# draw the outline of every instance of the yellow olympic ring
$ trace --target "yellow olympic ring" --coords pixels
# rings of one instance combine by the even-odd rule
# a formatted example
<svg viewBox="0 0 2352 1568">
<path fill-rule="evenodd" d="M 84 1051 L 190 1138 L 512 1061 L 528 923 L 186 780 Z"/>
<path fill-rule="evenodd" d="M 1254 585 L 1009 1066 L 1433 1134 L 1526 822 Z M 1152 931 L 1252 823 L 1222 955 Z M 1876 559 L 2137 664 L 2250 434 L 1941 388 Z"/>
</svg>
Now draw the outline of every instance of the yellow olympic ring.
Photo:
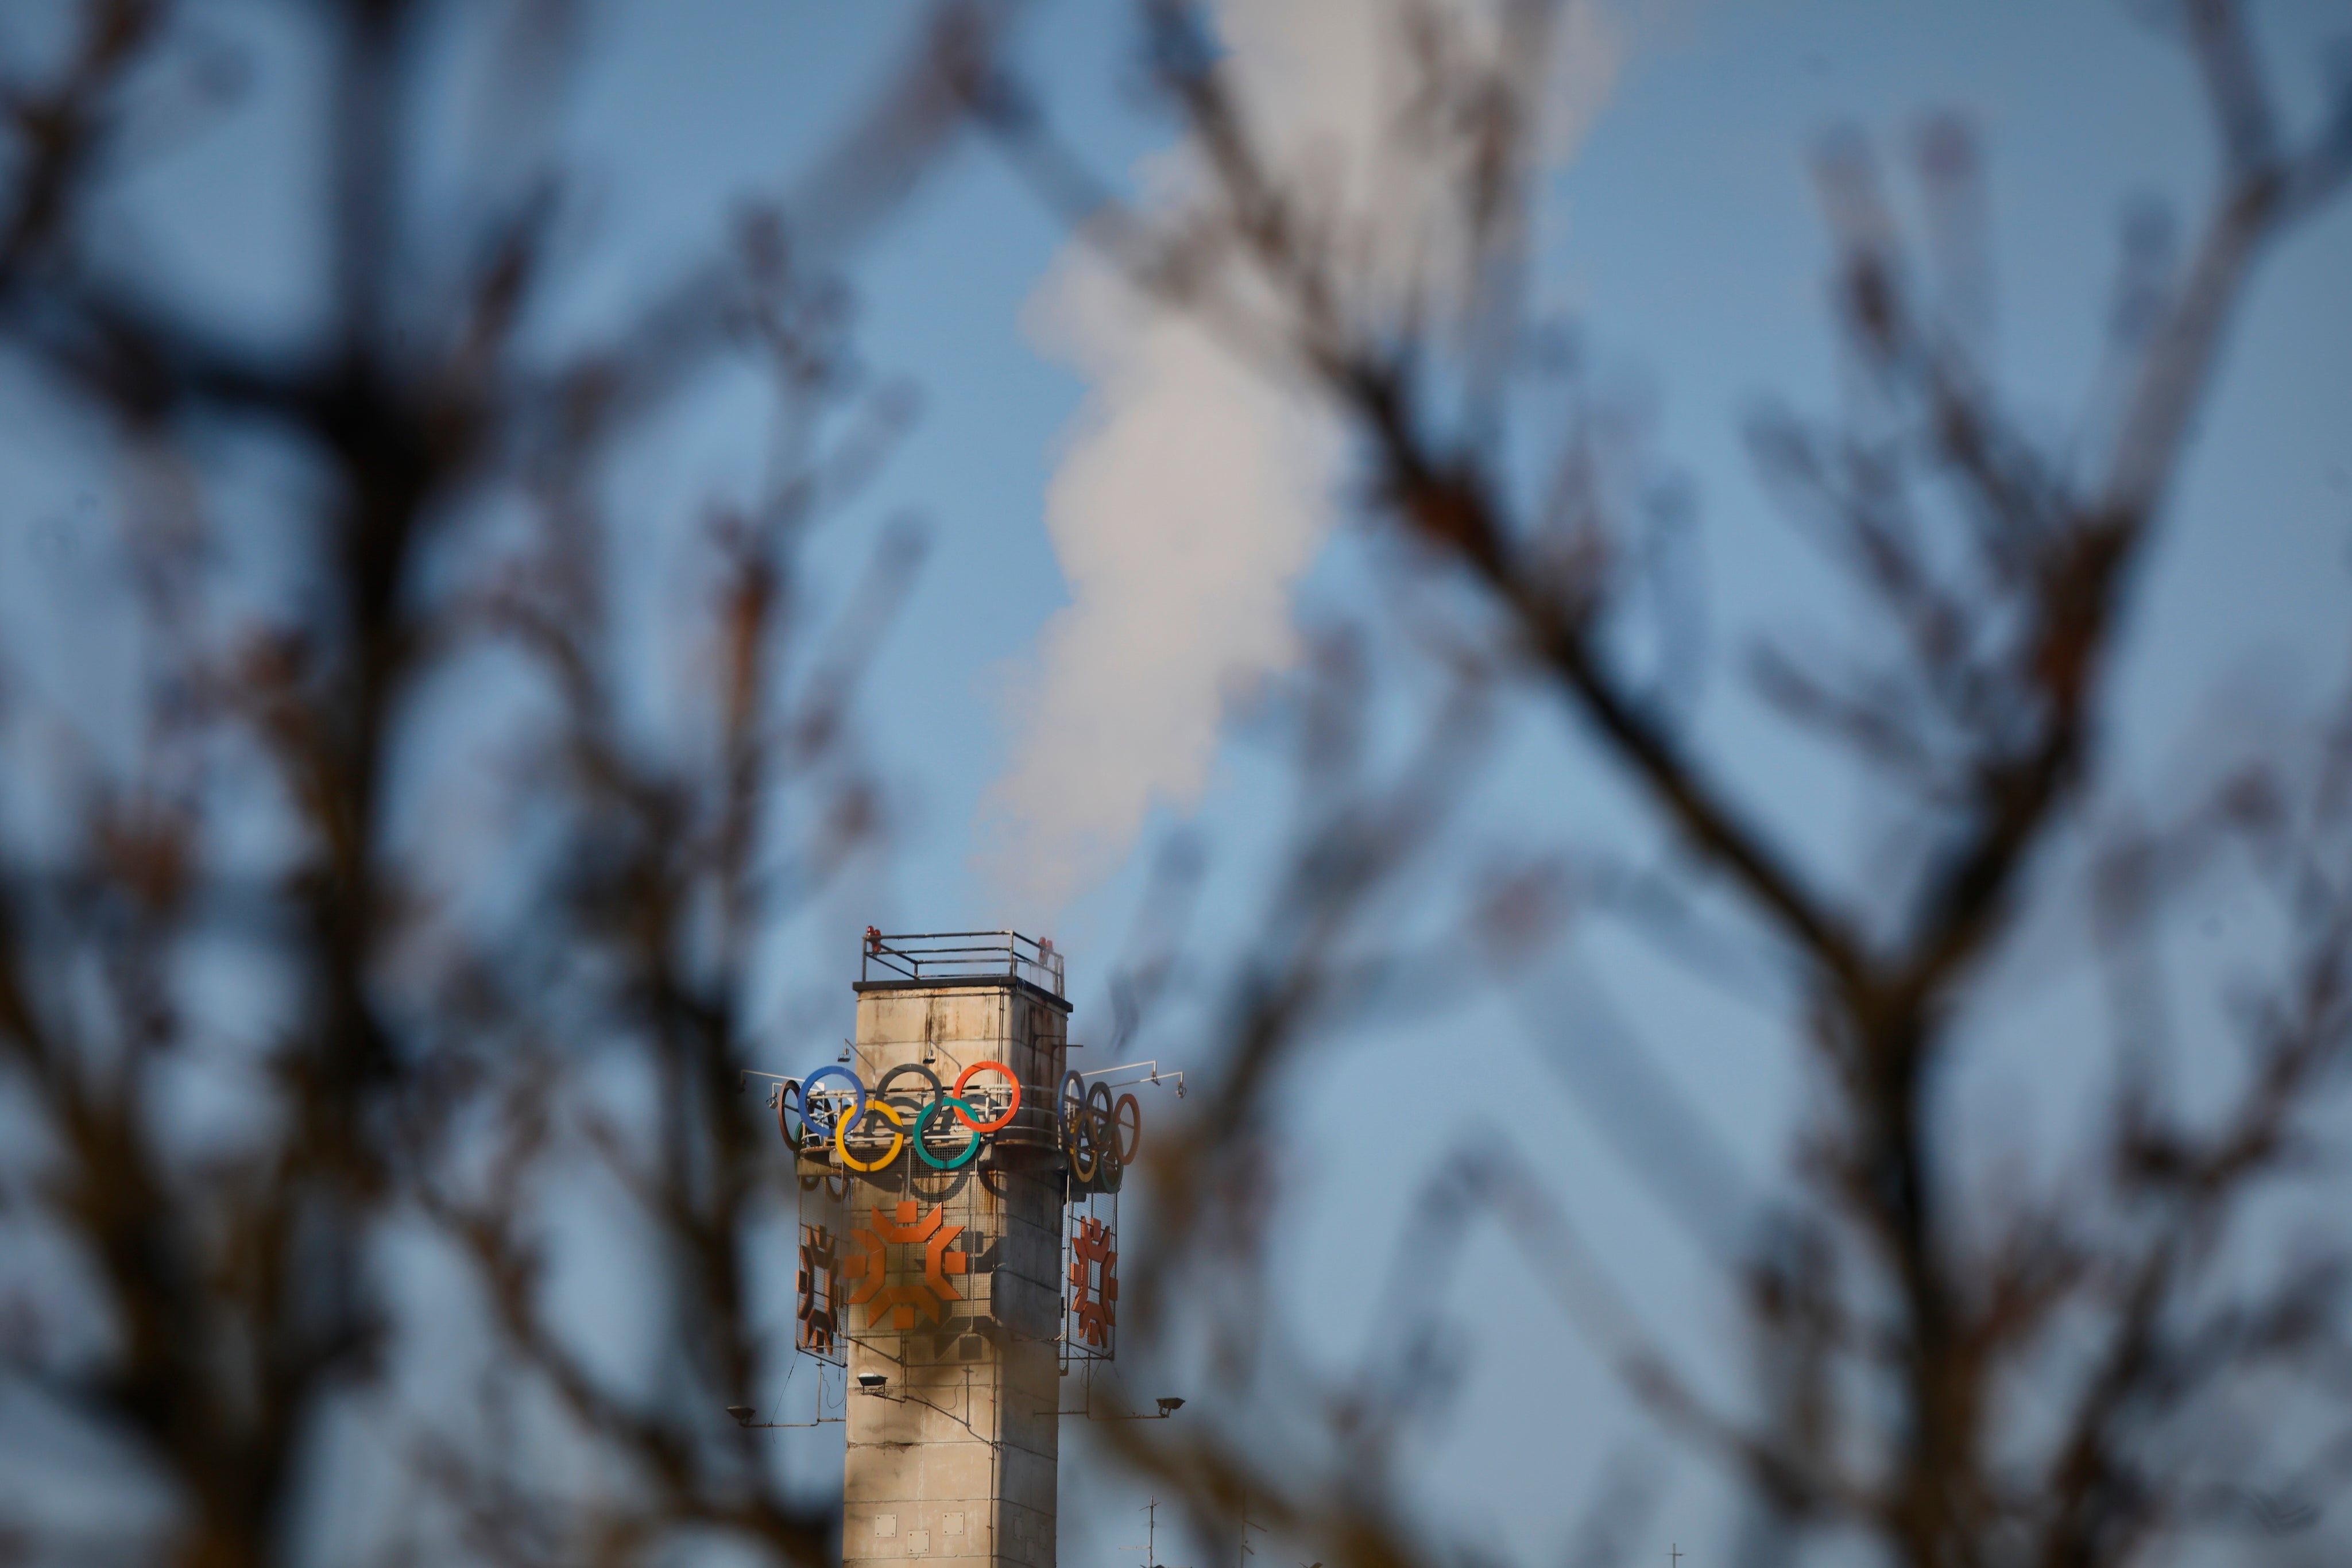
<svg viewBox="0 0 2352 1568">
<path fill-rule="evenodd" d="M 894 1107 L 877 1099 L 869 1099 L 837 1124 L 833 1141 L 842 1162 L 849 1168 L 865 1174 L 886 1167 L 895 1160 L 905 1145 L 906 1135 L 903 1130 L 894 1130 L 888 1151 L 871 1163 L 861 1163 L 848 1153 L 845 1140 L 851 1126 L 866 1115 L 877 1113 L 891 1121 L 897 1129 L 904 1129 L 904 1116 Z"/>
<path fill-rule="evenodd" d="M 1071 1169 L 1080 1183 L 1092 1183 L 1102 1162 L 1103 1151 L 1095 1134 L 1090 1118 L 1082 1115 L 1073 1121 L 1065 1148 Z"/>
</svg>

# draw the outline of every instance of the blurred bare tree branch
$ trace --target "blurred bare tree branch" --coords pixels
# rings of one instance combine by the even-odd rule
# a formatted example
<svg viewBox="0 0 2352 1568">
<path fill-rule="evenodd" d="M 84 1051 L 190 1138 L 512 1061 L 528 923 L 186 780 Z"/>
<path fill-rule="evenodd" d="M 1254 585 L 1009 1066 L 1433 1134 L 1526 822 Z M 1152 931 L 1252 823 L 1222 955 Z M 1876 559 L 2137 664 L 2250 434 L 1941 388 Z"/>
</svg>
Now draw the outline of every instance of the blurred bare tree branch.
<svg viewBox="0 0 2352 1568">
<path fill-rule="evenodd" d="M 1528 677 L 1561 698 L 1670 835 L 1690 903 L 1720 905 L 1727 888 L 1790 975 L 1790 1029 L 1810 1043 L 1818 1092 L 1785 1189 L 1763 1195 L 1733 1271 L 1761 1360 L 1751 1409 L 1718 1409 L 1644 1340 L 1533 1171 L 1496 1154 L 1445 1164 L 1399 1247 L 1401 1277 L 1433 1290 L 1447 1235 L 1485 1212 L 1539 1249 L 1567 1315 L 1653 1412 L 1749 1483 L 1769 1523 L 1748 1544 L 1759 1558 L 1856 1532 L 1919 1568 L 2147 1563 L 2217 1521 L 2286 1534 L 2313 1525 L 2342 1476 L 2346 1255 L 2340 1239 L 2254 1276 L 2245 1249 L 2267 1197 L 2341 1151 L 2326 1134 L 2352 1043 L 2352 837 L 2347 837 L 2344 709 L 2309 748 L 2255 758 L 2179 831 L 2122 833 L 2094 809 L 2116 639 L 2257 265 L 2352 178 L 2352 93 L 2299 132 L 2275 109 L 2238 5 L 2190 0 L 2179 15 L 2215 122 L 2221 181 L 2180 268 L 2167 267 L 2158 230 L 2129 235 L 2111 436 L 2086 458 L 2029 434 L 1980 361 L 1990 294 L 1973 134 L 1944 116 L 1921 139 L 1934 266 L 1918 267 L 1861 137 L 1831 138 L 1818 165 L 1853 411 L 1836 422 L 1774 413 L 1753 431 L 1755 456 L 1801 528 L 1852 580 L 1875 625 L 1829 658 L 1775 641 L 1752 658 L 1760 698 L 1838 749 L 1904 814 L 1902 863 L 1848 891 L 1763 816 L 1748 781 L 1648 691 L 1622 652 L 1639 609 L 1637 518 L 1591 478 L 1592 419 L 1555 436 L 1549 487 L 1531 492 L 1505 427 L 1506 389 L 1532 356 L 1524 258 L 1552 4 L 1502 5 L 1483 34 L 1451 6 L 1382 7 L 1408 102 L 1442 106 L 1375 151 L 1380 214 L 1354 209 L 1328 164 L 1278 145 L 1202 12 L 1173 0 L 1150 6 L 1152 68 L 1188 136 L 1183 172 L 1135 208 L 1091 176 L 1021 83 L 992 83 L 974 99 L 1013 161 L 1143 295 L 1193 319 L 1345 424 L 1374 508 L 1402 551 L 1401 604 L 1468 605 L 1489 661 L 1469 689 Z M 1328 1009 L 1356 976 L 1411 961 L 1385 945 L 1379 910 L 1442 833 L 1433 805 L 1360 770 L 1313 783 L 1328 810 L 1209 1020 L 1202 1055 L 1228 1063 L 1191 1139 L 1160 1139 L 1134 1343 L 1185 1367 L 1204 1338 L 1234 1417 L 1174 1442 L 1116 1432 L 1109 1440 L 1227 1535 L 1248 1516 L 1311 1541 L 1328 1562 L 1388 1565 L 1451 1560 L 1402 1512 L 1380 1427 L 1432 1368 L 1403 1352 L 1342 1387 L 1269 1348 L 1260 1301 L 1282 1197 L 1266 1189 L 1273 1084 L 1347 1031 Z M 2129 1009 L 2105 1131 L 2044 1192 L 1989 1194 L 1937 1094 L 1999 956 L 2063 900 L 2090 844 L 2104 962 L 2146 984 L 2166 895 L 2229 842 L 2241 850 L 2293 935 L 2280 971 L 2241 1002 L 2244 1079 L 2231 1099 L 2181 1104 L 2155 1073 Z M 2204 1425 L 2219 1401 L 2255 1389 L 2303 1391 L 2281 1439 L 2306 1456 L 2282 1480 Z M 1540 947 L 1590 892 L 1570 878 L 1564 898 L 1537 899 L 1477 946 Z M 1376 857 L 1334 848 L 1364 820 L 1390 822 Z"/>
<path fill-rule="evenodd" d="M 83 0 L 68 48 L 36 64 L 0 60 L 0 362 L 88 444 L 74 455 L 120 492 L 121 570 L 75 601 L 65 636 L 11 640 L 0 707 L 21 798 L 0 826 L 0 1396 L 10 1450 L 103 1454 L 109 1481 L 0 1517 L 0 1557 L 649 1559 L 719 1538 L 800 1562 L 824 1559 L 833 1478 L 796 1479 L 725 1415 L 761 1404 L 790 1350 L 771 1339 L 763 1249 L 789 1190 L 754 1101 L 748 1010 L 761 940 L 851 858 L 887 841 L 887 793 L 853 722 L 858 678 L 921 556 L 911 524 L 884 533 L 860 584 L 809 581 L 803 545 L 864 494 L 910 416 L 908 392 L 856 358 L 837 267 L 975 115 L 1103 253 L 1169 310 L 1184 312 L 1352 436 L 1391 570 L 1378 620 L 1323 630 L 1282 715 L 1297 722 L 1297 821 L 1258 940 L 1212 970 L 1186 925 L 1203 852 L 1165 856 L 1112 996 L 1121 1054 L 1194 1030 L 1215 1074 L 1189 1131 L 1153 1138 L 1127 1349 L 1200 1370 L 1180 1428 L 1112 1424 L 1104 1437 L 1211 1531 L 1308 1540 L 1334 1567 L 1405 1568 L 1478 1555 L 1430 1541 L 1404 1506 L 1399 1435 L 1445 1396 L 1439 1286 L 1481 1218 L 1519 1242 L 1541 1289 L 1657 1422 L 1752 1495 L 1759 1562 L 1857 1539 L 1933 1568 L 2156 1562 L 2216 1528 L 2339 1544 L 2351 1463 L 2341 1226 L 2278 1246 L 2284 1194 L 2321 1190 L 2352 1043 L 2352 702 L 2294 745 L 2247 758 L 2174 821 L 2108 810 L 2105 706 L 2119 627 L 2262 257 L 2352 180 L 2352 95 L 2299 131 L 2272 100 L 2244 17 L 2229 0 L 2180 0 L 2215 131 L 2220 183 L 2180 264 L 2167 225 L 2126 233 L 2099 435 L 2088 455 L 2041 438 L 2004 399 L 1983 342 L 1991 327 L 1980 160 L 1964 122 L 1939 117 L 1914 150 L 1929 215 L 1924 267 L 1857 135 L 1824 144 L 1819 183 L 1851 406 L 1833 419 L 1774 412 L 1750 443 L 1801 533 L 1869 609 L 1846 645 L 1774 640 L 1747 656 L 1758 701 L 1828 743 L 1895 805 L 1905 826 L 1865 880 L 1820 863 L 1676 704 L 1704 643 L 1656 579 L 1683 504 L 1597 396 L 1576 398 L 1532 482 L 1519 393 L 1544 365 L 1528 300 L 1542 98 L 1565 0 L 1376 8 L 1411 89 L 1379 150 L 1387 211 L 1350 211 L 1311 162 L 1289 159 L 1192 7 L 1147 5 L 1153 76 L 1188 135 L 1172 207 L 1131 208 L 1057 139 L 1036 97 L 996 59 L 1009 5 L 941 3 L 866 112 L 729 240 L 592 342 L 551 325 L 572 263 L 563 171 L 528 159 L 442 205 L 420 174 L 410 118 L 440 29 L 500 26 L 499 147 L 548 145 L 576 20 L 561 0 L 348 0 L 322 8 L 317 136 L 331 150 L 323 319 L 232 327 L 159 287 L 126 255 L 105 209 L 156 83 L 210 47 L 170 0 Z M 1631 1162 L 1725 1270 L 1752 1339 L 1753 1388 L 1727 1400 L 1622 1300 L 1610 1260 L 1505 1134 L 1440 1151 L 1421 1207 L 1392 1239 L 1384 1338 L 1353 1371 L 1286 1355 L 1270 1306 L 1284 1200 L 1272 1097 L 1374 1013 L 1403 1017 L 1491 983 L 1530 1019 L 1588 1030 L 1572 964 L 1549 963 L 1580 921 L 1602 915 L 1746 975 L 1807 1051 L 1815 1092 L 1781 1183 L 1728 1192 L 1737 1166 Z M 2061 904 L 2089 909 L 2119 1040 L 2096 1134 L 2037 1187 L 1975 1164 L 1940 1091 L 1989 1001 L 1993 968 Z M 1529 688 L 1578 718 L 1672 846 L 1662 868 L 1599 853 L 1464 867 L 1454 831 Z M 685 560 L 678 678 L 646 655 L 646 547 L 615 497 L 614 471 L 723 364 L 762 376 L 776 433 L 749 497 L 711 501 Z M 2165 918 L 2184 890 L 2225 873 L 2261 890 L 2285 934 L 2270 971 L 2231 979 L 2242 1070 L 2224 1092 L 2171 1080 Z M 593 1226 L 658 1300 L 656 1321 L 618 1348 L 583 1331 L 560 1289 L 571 1231 Z M 1562 1077 L 1637 1110 L 1626 1145 L 1696 1125 L 1640 1059 L 1640 1017 Z M 1603 1476 L 1574 1542 L 1576 1563 L 1619 1562 L 1659 1490 L 1646 1459 Z M 1380 671 L 1413 660 L 1421 724 L 1392 746 L 1370 734 Z M 2226 1408 L 2260 1399 L 2279 1414 L 2266 1444 L 2239 1442 Z M 254 499 L 254 451 L 299 476 Z M 1655 679 L 1626 653 L 1636 630 L 1667 651 Z"/>
<path fill-rule="evenodd" d="M 9 646 L 9 749 L 32 799 L 0 851 L 0 1225 L 5 1228 L 11 1451 L 78 1445 L 110 1456 L 81 1495 L 5 1521 L 11 1553 L 225 1564 L 336 1556 L 636 1561 L 712 1530 L 793 1561 L 827 1558 L 835 1478 L 793 1479 L 724 1409 L 761 1398 L 780 1361 L 754 1261 L 781 1223 L 777 1155 L 741 1085 L 756 941 L 888 831 L 882 794 L 849 718 L 855 686 L 921 551 L 911 524 L 886 533 L 863 589 L 841 596 L 804 579 L 803 542 L 857 500 L 909 417 L 908 392 L 856 360 L 836 265 L 912 188 L 965 124 L 961 79 L 985 71 L 1011 7 L 941 3 L 850 133 L 632 319 L 568 342 L 549 317 L 577 261 L 547 125 L 572 62 L 572 5 L 351 0 L 277 21 L 316 30 L 322 79 L 297 90 L 329 155 L 324 320 L 223 326 L 135 267 L 108 219 L 131 130 L 170 77 L 218 45 L 193 7 L 159 0 L 94 0 L 59 9 L 70 43 L 58 60 L 1 60 L 0 355 L 89 440 L 80 463 L 121 480 L 128 522 L 121 580 L 93 590 L 66 642 Z M 656 564 L 611 512 L 611 475 L 651 425 L 730 363 L 763 373 L 777 434 L 749 502 L 716 501 L 683 564 L 701 588 L 685 633 L 707 643 L 666 688 L 628 627 Z M 548 1277 L 567 1191 L 604 1179 L 616 1188 L 614 1233 L 661 1292 L 657 1344 L 617 1357 L 565 1320 Z M 486 43 L 498 110 L 475 167 L 509 175 L 451 195 L 425 175 L 418 120 L 453 43 Z M 138 651 L 122 711 L 61 706 L 109 644 Z M 417 1322 L 400 1299 L 419 1274 L 483 1305 L 469 1322 Z M 266 448 L 302 478 L 257 503 L 235 480 L 236 451 Z M 256 539 L 282 526 L 296 580 L 274 584 Z"/>
</svg>

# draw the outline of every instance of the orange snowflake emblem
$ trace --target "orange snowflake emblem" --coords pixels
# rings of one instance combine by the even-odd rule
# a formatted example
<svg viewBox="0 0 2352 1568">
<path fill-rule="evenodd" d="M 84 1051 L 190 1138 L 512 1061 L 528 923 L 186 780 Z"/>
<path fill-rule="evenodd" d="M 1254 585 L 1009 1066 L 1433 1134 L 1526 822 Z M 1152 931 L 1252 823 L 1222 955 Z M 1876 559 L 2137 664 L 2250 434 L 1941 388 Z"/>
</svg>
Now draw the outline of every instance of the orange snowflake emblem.
<svg viewBox="0 0 2352 1568">
<path fill-rule="evenodd" d="M 1109 1228 L 1100 1220 L 1084 1218 L 1072 1237 L 1072 1259 L 1069 1270 L 1071 1308 L 1081 1337 L 1091 1345 L 1107 1348 L 1116 1322 L 1115 1305 L 1119 1291 L 1115 1272 L 1117 1258 Z"/>
<path fill-rule="evenodd" d="M 895 1221 L 884 1218 L 881 1205 L 874 1207 L 874 1228 L 854 1230 L 852 1238 L 859 1251 L 841 1263 L 842 1280 L 851 1284 L 845 1304 L 869 1306 L 868 1327 L 881 1329 L 887 1314 L 899 1332 L 912 1331 L 919 1312 L 934 1323 L 940 1322 L 944 1304 L 965 1299 L 947 1277 L 969 1272 L 971 1260 L 962 1252 L 947 1250 L 965 1227 L 942 1224 L 943 1207 L 937 1207 L 919 1218 L 917 1203 L 904 1199 L 896 1206 Z M 892 1286 L 886 1283 L 888 1249 L 893 1246 L 919 1246 L 924 1249 L 921 1282 Z"/>
<path fill-rule="evenodd" d="M 825 1358 L 839 1358 L 839 1318 L 835 1297 L 841 1274 L 837 1240 L 824 1227 L 803 1224 L 797 1272 L 796 1341 L 799 1348 Z"/>
</svg>

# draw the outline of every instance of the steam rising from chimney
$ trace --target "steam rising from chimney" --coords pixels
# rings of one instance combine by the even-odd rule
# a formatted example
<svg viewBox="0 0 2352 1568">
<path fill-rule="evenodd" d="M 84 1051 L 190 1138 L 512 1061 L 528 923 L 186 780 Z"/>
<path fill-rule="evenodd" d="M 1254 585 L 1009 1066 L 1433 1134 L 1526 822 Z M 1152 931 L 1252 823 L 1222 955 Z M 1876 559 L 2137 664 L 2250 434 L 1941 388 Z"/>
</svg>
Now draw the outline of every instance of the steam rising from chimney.
<svg viewBox="0 0 2352 1568">
<path fill-rule="evenodd" d="M 1284 386 L 1193 319 L 1138 297 L 1082 239 L 1068 246 L 1032 301 L 1028 327 L 1042 348 L 1073 364 L 1092 385 L 1047 492 L 1045 521 L 1073 599 L 1042 631 L 1034 666 L 1013 684 L 1010 763 L 981 806 L 981 862 L 1007 917 L 1048 928 L 1061 906 L 1119 863 L 1155 805 L 1189 812 L 1206 789 L 1227 697 L 1294 662 L 1290 597 L 1328 531 L 1345 448 L 1332 419 L 1300 389 Z M 1220 0 L 1214 11 L 1256 131 L 1286 171 L 1313 170 L 1312 186 L 1360 235 L 1365 298 L 1375 310 L 1398 308 L 1415 282 L 1442 298 L 1465 282 L 1444 203 L 1455 169 L 1417 165 L 1396 146 L 1408 80 L 1396 49 L 1398 12 L 1355 0 Z M 1542 145 L 1557 161 L 1605 95 L 1617 52 L 1595 9 L 1570 0 L 1552 26 L 1558 62 Z M 1147 210 L 1181 207 L 1203 184 L 1186 148 L 1160 154 L 1142 171 Z M 1485 48 L 1498 47 L 1507 0 L 1442 0 L 1438 6 Z"/>
</svg>

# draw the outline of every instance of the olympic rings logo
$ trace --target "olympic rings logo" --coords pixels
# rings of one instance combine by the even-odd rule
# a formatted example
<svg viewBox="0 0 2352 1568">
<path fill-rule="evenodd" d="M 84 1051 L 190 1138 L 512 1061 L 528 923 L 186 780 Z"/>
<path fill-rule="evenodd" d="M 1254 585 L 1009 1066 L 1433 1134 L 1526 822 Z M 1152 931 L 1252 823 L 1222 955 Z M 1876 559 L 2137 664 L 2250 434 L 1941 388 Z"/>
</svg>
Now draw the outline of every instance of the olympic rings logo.
<svg viewBox="0 0 2352 1568">
<path fill-rule="evenodd" d="M 1010 1125 L 1023 1105 L 1024 1089 L 1009 1065 L 991 1059 L 964 1067 L 950 1087 L 921 1063 L 904 1063 L 889 1069 L 871 1089 L 847 1066 L 827 1063 L 800 1080 L 783 1082 L 776 1098 L 780 1133 L 788 1147 L 800 1154 L 831 1147 L 842 1168 L 866 1176 L 887 1169 L 909 1148 L 918 1161 L 937 1171 L 957 1171 L 973 1161 L 987 1138 Z M 1140 1103 L 1132 1092 L 1113 1097 L 1108 1084 L 1087 1085 L 1083 1075 L 1073 1069 L 1061 1081 L 1055 1105 L 1055 1138 L 1076 1183 L 1097 1191 L 1117 1192 L 1126 1168 L 1139 1154 L 1142 1134 Z M 996 1073 L 1003 1084 L 971 1087 L 975 1076 Z M 918 1080 L 919 1089 L 893 1091 L 902 1077 Z M 838 1080 L 839 1088 L 821 1088 L 826 1080 Z"/>
<path fill-rule="evenodd" d="M 976 1156 L 984 1138 L 1008 1126 L 1023 1104 L 1022 1086 L 1009 1065 L 984 1060 L 962 1070 L 950 1090 L 927 1066 L 908 1062 L 888 1070 L 870 1092 L 855 1071 L 845 1066 L 828 1063 L 798 1081 L 784 1081 L 776 1098 L 780 1132 L 787 1146 L 799 1154 L 830 1144 L 844 1167 L 866 1175 L 889 1167 L 910 1145 L 919 1161 L 940 1171 L 961 1169 Z M 974 1077 L 987 1071 L 1000 1074 L 1005 1086 L 968 1090 Z M 928 1092 L 893 1092 L 891 1086 L 902 1076 L 920 1079 Z M 952 1147 L 958 1122 L 963 1130 L 961 1149 L 950 1155 L 934 1151 Z M 818 1086 L 826 1079 L 838 1079 L 844 1087 L 825 1092 Z M 889 1124 L 887 1145 L 873 1152 L 883 1136 L 878 1123 Z M 954 1122 L 940 1125 L 941 1112 L 953 1111 Z M 853 1134 L 870 1158 L 852 1151 Z"/>
<path fill-rule="evenodd" d="M 1056 1122 L 1061 1145 L 1075 1183 L 1112 1194 L 1119 1190 L 1125 1167 L 1133 1162 L 1139 1152 L 1142 1133 L 1140 1103 L 1133 1093 L 1121 1094 L 1114 1103 L 1108 1084 L 1086 1085 L 1083 1075 L 1075 1070 L 1064 1073 L 1056 1097 Z"/>
</svg>

